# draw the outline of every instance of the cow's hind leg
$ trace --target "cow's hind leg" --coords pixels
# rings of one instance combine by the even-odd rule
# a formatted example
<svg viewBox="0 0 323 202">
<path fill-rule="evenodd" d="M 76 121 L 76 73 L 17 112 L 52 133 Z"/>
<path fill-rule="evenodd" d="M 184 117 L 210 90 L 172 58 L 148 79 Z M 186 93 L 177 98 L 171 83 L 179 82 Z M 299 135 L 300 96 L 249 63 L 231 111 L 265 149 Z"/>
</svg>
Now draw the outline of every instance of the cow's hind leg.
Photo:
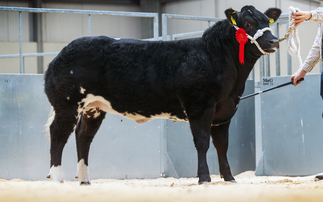
<svg viewBox="0 0 323 202">
<path fill-rule="evenodd" d="M 55 181 L 63 182 L 63 181 L 61 173 L 61 167 L 62 153 L 65 145 L 68 139 L 68 138 L 73 131 L 77 121 L 77 112 L 75 108 L 75 110 L 69 109 L 65 109 L 67 110 L 63 110 L 55 111 L 55 116 L 53 121 L 50 126 L 50 153 L 51 157 L 50 166 L 50 173 L 48 177 L 49 178 L 53 179 Z"/>
<path fill-rule="evenodd" d="M 214 107 L 210 107 L 203 112 L 199 113 L 200 115 L 194 115 L 190 117 L 189 112 L 188 113 L 190 125 L 193 136 L 195 146 L 197 150 L 198 158 L 198 172 L 197 172 L 199 179 L 199 184 L 201 184 L 211 182 L 211 180 L 207 163 L 207 160 L 206 155 L 209 147 L 210 139 L 210 128 L 211 124 L 214 114 Z"/>
<path fill-rule="evenodd" d="M 225 181 L 227 181 L 236 182 L 234 178 L 231 173 L 230 167 L 227 159 L 228 141 L 229 134 L 228 133 L 230 122 L 217 126 L 212 126 L 211 129 L 211 134 L 213 141 L 213 143 L 216 148 L 218 156 L 219 168 L 221 177 L 223 177 Z"/>
<path fill-rule="evenodd" d="M 106 113 L 98 109 L 92 108 L 93 109 L 89 111 L 82 114 L 79 121 L 75 132 L 76 136 L 77 152 L 78 156 L 77 173 L 77 177 L 75 178 L 78 178 L 81 185 L 86 185 L 90 184 L 90 181 L 88 167 L 88 158 L 90 146 L 91 143 L 104 118 Z"/>
</svg>

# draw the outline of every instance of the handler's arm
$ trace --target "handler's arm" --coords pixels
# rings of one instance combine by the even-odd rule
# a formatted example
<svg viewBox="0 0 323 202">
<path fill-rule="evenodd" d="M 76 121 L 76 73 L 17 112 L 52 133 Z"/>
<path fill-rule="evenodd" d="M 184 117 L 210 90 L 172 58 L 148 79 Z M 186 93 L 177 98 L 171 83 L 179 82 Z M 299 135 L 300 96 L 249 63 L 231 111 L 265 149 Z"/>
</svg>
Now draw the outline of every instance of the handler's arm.
<svg viewBox="0 0 323 202">
<path fill-rule="evenodd" d="M 316 37 L 313 45 L 302 67 L 295 73 L 291 76 L 291 80 L 295 80 L 294 81 L 293 85 L 295 86 L 301 83 L 302 82 L 297 83 L 298 80 L 302 78 L 306 75 L 306 73 L 310 72 L 313 68 L 319 61 L 320 57 L 320 41 L 322 40 L 321 31 L 320 32 L 322 24 L 319 24 Z"/>
<path fill-rule="evenodd" d="M 296 27 L 306 20 L 309 20 L 317 22 L 323 23 L 323 7 L 320 7 L 315 10 L 311 11 L 301 11 L 293 14 L 294 23 L 295 27 Z"/>
<path fill-rule="evenodd" d="M 320 7 L 315 10 L 311 11 L 310 10 L 311 16 L 311 18 L 307 20 L 309 20 L 317 22 L 323 23 L 323 7 Z"/>
<path fill-rule="evenodd" d="M 319 24 L 318 31 L 317 29 L 317 34 L 313 45 L 305 61 L 304 62 L 303 67 L 302 69 L 307 72 L 310 72 L 313 68 L 319 61 L 320 57 L 320 52 L 321 46 L 320 48 L 321 43 L 320 43 L 322 39 L 321 32 L 321 28 L 322 24 Z"/>
</svg>

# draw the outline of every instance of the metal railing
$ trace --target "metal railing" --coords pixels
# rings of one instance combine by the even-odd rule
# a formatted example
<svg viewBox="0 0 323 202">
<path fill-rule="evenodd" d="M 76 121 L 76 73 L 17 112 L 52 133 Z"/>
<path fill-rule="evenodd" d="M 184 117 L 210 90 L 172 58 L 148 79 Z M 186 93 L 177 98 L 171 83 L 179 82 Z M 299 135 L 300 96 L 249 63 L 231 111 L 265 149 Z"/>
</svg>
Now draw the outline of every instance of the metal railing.
<svg viewBox="0 0 323 202">
<path fill-rule="evenodd" d="M 222 20 L 224 19 L 218 18 L 213 18 L 197 16 L 180 15 L 174 14 L 162 14 L 162 37 L 163 41 L 167 41 L 169 39 L 167 38 L 168 34 L 167 31 L 168 33 L 167 27 L 168 23 L 168 19 L 177 19 L 188 20 L 207 21 L 209 27 L 211 26 L 210 22 L 217 22 Z M 197 31 L 199 32 L 195 32 L 185 33 L 173 35 L 172 40 L 173 40 L 178 37 L 183 37 L 199 35 L 203 33 L 203 31 Z"/>
<path fill-rule="evenodd" d="M 59 13 L 80 14 L 84 14 L 88 15 L 88 35 L 91 36 L 91 15 L 125 16 L 130 17 L 144 17 L 153 18 L 153 22 L 154 24 L 153 28 L 154 30 L 152 39 L 142 39 L 145 40 L 164 40 L 162 41 L 174 40 L 185 37 L 199 36 L 203 34 L 204 31 L 200 31 L 181 33 L 176 34 L 168 35 L 168 19 L 190 20 L 201 21 L 207 21 L 210 28 L 212 22 L 218 22 L 224 19 L 218 18 L 212 18 L 208 17 L 194 16 L 171 14 L 162 14 L 162 37 L 159 37 L 158 22 L 158 13 L 130 12 L 108 11 L 81 10 L 59 9 L 33 8 L 11 7 L 0 7 L 0 11 L 6 11 L 19 12 L 19 54 L 0 55 L 0 59 L 3 58 L 7 58 L 20 57 L 20 73 L 24 73 L 24 57 L 38 56 L 57 55 L 58 52 L 30 53 L 22 53 L 22 20 L 21 14 L 22 12 L 39 13 Z M 260 78 L 267 76 L 271 76 L 270 67 L 270 55 L 266 55 L 261 57 L 259 61 L 259 70 Z M 279 29 L 281 24 L 286 24 L 286 32 L 289 25 L 288 18 L 288 14 L 282 14 L 278 20 L 271 26 L 274 28 L 274 32 L 277 37 L 280 38 Z M 281 75 L 280 49 L 279 48 L 275 54 L 276 77 Z M 292 74 L 292 60 L 290 55 L 287 53 L 287 74 L 290 75 Z M 254 69 L 250 75 L 249 79 L 255 79 Z M 323 69 L 322 62 L 320 63 L 321 69 Z"/>
<path fill-rule="evenodd" d="M 140 17 L 153 18 L 153 34 L 154 40 L 158 40 L 159 33 L 158 23 L 159 25 L 158 18 L 158 13 L 133 12 L 108 11 L 83 10 L 60 9 L 37 8 L 12 7 L 0 7 L 0 11 L 4 11 L 19 12 L 19 54 L 14 54 L 0 55 L 0 59 L 3 58 L 7 58 L 20 57 L 20 73 L 25 73 L 24 66 L 24 57 L 52 55 L 56 55 L 60 52 L 58 52 L 31 53 L 23 54 L 22 51 L 22 12 L 37 13 L 55 13 L 76 14 L 88 14 L 88 35 L 91 36 L 91 15 L 100 15 L 115 16 L 136 17 Z"/>
<path fill-rule="evenodd" d="M 211 21 L 213 22 L 217 22 L 224 19 L 217 18 L 213 18 L 194 16 L 181 15 L 169 14 L 163 14 L 162 17 L 162 36 L 164 41 L 169 40 L 167 27 L 168 23 L 168 19 L 194 20 L 203 21 L 207 21 L 209 26 Z M 271 56 L 267 55 L 261 57 L 259 62 L 260 74 L 260 78 L 264 77 L 265 76 L 270 76 L 270 57 Z M 275 31 L 275 36 L 279 38 L 279 28 L 280 24 L 286 24 L 286 31 L 287 31 L 289 24 L 288 18 L 288 14 L 282 14 L 280 17 L 273 26 Z M 176 40 L 178 38 L 201 35 L 203 34 L 203 31 L 195 31 L 197 32 L 193 32 L 176 34 L 171 35 L 170 39 L 172 40 Z M 278 49 L 279 50 L 275 53 L 276 59 L 276 75 L 280 77 L 281 72 L 280 63 L 280 50 Z M 287 52 L 287 62 L 288 74 L 292 74 L 292 61 L 291 57 Z M 255 76 L 254 74 L 254 70 L 253 70 L 250 75 L 249 79 L 253 79 L 253 81 Z"/>
</svg>

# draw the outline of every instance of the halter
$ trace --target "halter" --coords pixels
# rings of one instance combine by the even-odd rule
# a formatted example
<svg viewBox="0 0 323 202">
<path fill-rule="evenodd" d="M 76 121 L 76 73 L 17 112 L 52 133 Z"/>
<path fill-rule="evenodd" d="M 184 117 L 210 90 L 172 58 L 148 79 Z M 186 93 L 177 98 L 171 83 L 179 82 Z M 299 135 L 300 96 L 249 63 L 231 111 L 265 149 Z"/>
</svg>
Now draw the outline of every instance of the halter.
<svg viewBox="0 0 323 202">
<path fill-rule="evenodd" d="M 257 31 L 253 37 L 251 37 L 251 36 L 247 34 L 248 39 L 250 39 L 250 43 L 253 44 L 255 44 L 261 53 L 265 55 L 269 55 L 270 53 L 264 51 L 260 46 L 256 40 L 257 39 L 263 35 L 265 31 L 270 31 L 274 36 L 272 29 L 268 27 L 265 27 L 265 28 L 257 30 Z M 239 27 L 235 25 L 233 25 L 237 31 L 239 28 Z"/>
</svg>

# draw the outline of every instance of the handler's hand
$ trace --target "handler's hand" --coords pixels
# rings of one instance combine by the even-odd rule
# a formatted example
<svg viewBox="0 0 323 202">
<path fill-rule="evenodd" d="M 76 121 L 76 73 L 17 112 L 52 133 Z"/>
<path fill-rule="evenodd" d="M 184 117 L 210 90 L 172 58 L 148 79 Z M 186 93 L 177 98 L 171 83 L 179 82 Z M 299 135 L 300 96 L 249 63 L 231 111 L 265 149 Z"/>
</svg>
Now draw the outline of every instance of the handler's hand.
<svg viewBox="0 0 323 202">
<path fill-rule="evenodd" d="M 298 12 L 294 13 L 292 18 L 294 19 L 294 23 L 295 27 L 296 27 L 300 24 L 305 20 L 309 20 L 312 16 L 311 12 L 307 11 L 300 11 L 302 12 Z"/>
<path fill-rule="evenodd" d="M 296 72 L 295 74 L 291 76 L 291 80 L 295 80 L 293 82 L 294 87 L 295 86 L 301 83 L 301 81 L 297 82 L 299 79 L 304 78 L 304 76 L 305 76 L 307 72 L 303 70 L 299 71 L 301 72 Z"/>
</svg>

